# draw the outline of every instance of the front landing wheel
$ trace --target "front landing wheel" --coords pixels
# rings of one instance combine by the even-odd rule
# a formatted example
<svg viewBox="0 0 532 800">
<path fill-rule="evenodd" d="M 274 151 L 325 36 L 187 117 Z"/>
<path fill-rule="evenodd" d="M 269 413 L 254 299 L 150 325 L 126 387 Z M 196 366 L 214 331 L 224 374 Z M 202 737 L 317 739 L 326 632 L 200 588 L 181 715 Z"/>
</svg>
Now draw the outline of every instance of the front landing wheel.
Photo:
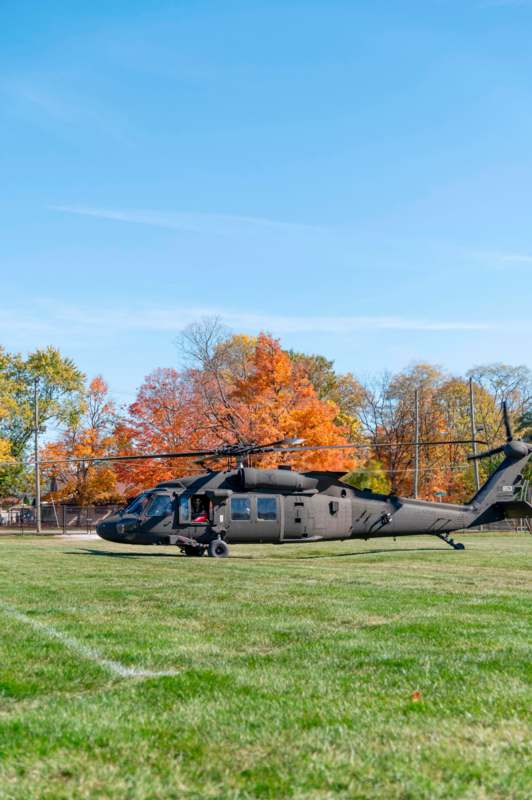
<svg viewBox="0 0 532 800">
<path fill-rule="evenodd" d="M 208 553 L 210 557 L 220 558 L 229 557 L 229 549 L 227 545 L 222 539 L 217 539 L 210 542 L 208 549 Z"/>
</svg>

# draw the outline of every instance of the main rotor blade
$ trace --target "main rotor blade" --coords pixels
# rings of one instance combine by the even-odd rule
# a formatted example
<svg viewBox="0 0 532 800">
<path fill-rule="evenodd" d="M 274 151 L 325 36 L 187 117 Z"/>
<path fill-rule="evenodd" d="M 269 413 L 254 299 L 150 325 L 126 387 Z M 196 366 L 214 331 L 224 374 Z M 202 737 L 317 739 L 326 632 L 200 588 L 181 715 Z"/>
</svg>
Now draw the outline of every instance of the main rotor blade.
<svg viewBox="0 0 532 800">
<path fill-rule="evenodd" d="M 375 443 L 369 442 L 364 444 L 358 443 L 335 445 L 307 445 L 299 447 L 277 447 L 269 449 L 263 448 L 259 448 L 249 451 L 249 454 L 256 454 L 272 452 L 277 452 L 281 453 L 290 452 L 316 451 L 327 450 L 348 450 L 359 449 L 384 448 L 393 448 L 405 446 L 435 446 L 457 444 L 471 444 L 472 440 L 468 439 L 466 440 L 424 441 L 411 442 L 381 443 Z M 477 443 L 488 444 L 483 441 L 477 440 Z"/>
<path fill-rule="evenodd" d="M 80 463 L 106 463 L 123 462 L 153 459 L 208 458 L 216 459 L 221 458 L 266 454 L 272 452 L 286 453 L 312 451 L 335 450 L 349 450 L 379 448 L 394 448 L 406 446 L 434 446 L 464 444 L 471 444 L 471 440 L 460 440 L 429 441 L 365 443 L 354 443 L 338 445 L 310 445 L 286 447 L 277 442 L 265 445 L 228 445 L 217 449 L 123 455 L 76 457 L 56 460 L 48 459 L 39 462 L 41 466 L 49 466 Z M 0 462 L 0 466 L 13 466 L 20 465 L 30 467 L 34 465 L 34 461 L 7 461 Z M 477 444 L 488 444 L 483 441 L 477 440 Z M 285 439 L 281 442 L 290 441 Z"/>
<path fill-rule="evenodd" d="M 506 400 L 502 402 L 502 410 L 503 418 L 506 434 L 507 443 L 513 441 L 513 434 L 511 426 L 507 403 Z"/>
<path fill-rule="evenodd" d="M 40 466 L 46 466 L 58 464 L 79 463 L 85 462 L 89 463 L 96 462 L 120 462 L 150 459 L 183 458 L 189 458 L 211 456 L 220 452 L 215 450 L 205 450 L 201 451 L 187 451 L 164 453 L 125 455 L 93 457 L 78 457 L 66 459 L 40 461 Z M 29 462 L 29 466 L 35 462 Z"/>
<path fill-rule="evenodd" d="M 44 460 L 39 462 L 41 466 L 46 466 L 58 464 L 104 462 L 121 462 L 150 459 L 164 459 L 197 458 L 209 457 L 216 458 L 223 458 L 247 454 L 255 451 L 260 452 L 264 446 L 270 450 L 276 449 L 283 443 L 290 440 L 285 439 L 262 446 L 255 446 L 242 444 L 226 445 L 216 449 L 172 452 L 137 454 L 128 455 L 77 457 L 65 459 L 51 460 Z M 29 466 L 35 462 L 27 462 Z"/>
<path fill-rule="evenodd" d="M 479 460 L 496 455 L 504 451 L 505 446 L 502 445 L 495 448 L 479 453 L 468 455 L 467 458 L 470 461 Z"/>
</svg>

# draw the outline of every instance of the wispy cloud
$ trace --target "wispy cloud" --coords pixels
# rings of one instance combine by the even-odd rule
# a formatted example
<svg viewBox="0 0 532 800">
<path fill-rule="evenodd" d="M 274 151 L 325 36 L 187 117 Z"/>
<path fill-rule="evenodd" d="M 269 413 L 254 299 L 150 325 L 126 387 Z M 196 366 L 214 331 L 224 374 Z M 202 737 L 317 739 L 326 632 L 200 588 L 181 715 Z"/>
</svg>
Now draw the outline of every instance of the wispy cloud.
<svg viewBox="0 0 532 800">
<path fill-rule="evenodd" d="M 128 125 L 117 109 L 103 105 L 98 97 L 91 96 L 83 87 L 69 83 L 68 77 L 44 74 L 8 75 L 0 78 L 0 95 L 9 111 L 39 126 L 51 127 L 62 135 L 71 137 L 82 128 L 84 132 L 96 133 L 123 144 L 129 141 L 131 134 Z"/>
<path fill-rule="evenodd" d="M 27 81 L 19 79 L 3 79 L 0 83 L 0 92 L 12 102 L 17 102 L 34 108 L 38 114 L 43 114 L 54 119 L 62 124 L 70 122 L 76 110 L 72 105 L 63 101 L 60 97 L 39 85 L 34 81 Z"/>
<path fill-rule="evenodd" d="M 51 301 L 44 301 L 36 305 L 32 312 L 3 315 L 0 319 L 0 331 L 50 335 L 86 336 L 89 331 L 92 336 L 102 335 L 107 336 L 141 333 L 162 333 L 175 334 L 189 324 L 202 318 L 216 316 L 230 328 L 249 332 L 268 331 L 279 335 L 308 333 L 317 334 L 347 335 L 362 332 L 395 331 L 454 332 L 458 331 L 473 333 L 496 329 L 495 324 L 491 323 L 391 316 L 312 316 L 280 315 L 224 309 L 215 307 L 147 306 L 126 309 L 118 307 L 92 309 L 80 306 L 61 306 Z"/>
<path fill-rule="evenodd" d="M 498 7 L 527 6 L 532 6 L 532 0 L 482 0 L 477 4 L 481 8 Z"/>
<path fill-rule="evenodd" d="M 488 262 L 499 267 L 503 267 L 507 265 L 532 265 L 532 254 L 513 251 L 506 252 L 496 251 L 475 251 L 472 255 L 484 262 Z"/>
<path fill-rule="evenodd" d="M 405 318 L 389 316 L 301 316 L 265 315 L 255 313 L 231 312 L 213 309 L 208 315 L 217 315 L 227 324 L 233 327 L 248 330 L 267 330 L 280 333 L 314 333 L 345 334 L 383 330 L 394 331 L 474 331 L 490 329 L 490 324 Z"/>
<path fill-rule="evenodd" d="M 186 212 L 167 213 L 150 210 L 133 210 L 111 209 L 77 206 L 52 205 L 48 208 L 54 211 L 126 223 L 152 226 L 201 234 L 210 234 L 222 236 L 233 235 L 262 230 L 291 233 L 295 232 L 308 233 L 325 231 L 325 228 L 293 222 L 286 222 L 259 217 L 223 214 Z"/>
<path fill-rule="evenodd" d="M 499 254 L 499 260 L 503 263 L 513 263 L 532 264 L 532 255 L 516 253 L 509 253 L 505 254 Z"/>
</svg>

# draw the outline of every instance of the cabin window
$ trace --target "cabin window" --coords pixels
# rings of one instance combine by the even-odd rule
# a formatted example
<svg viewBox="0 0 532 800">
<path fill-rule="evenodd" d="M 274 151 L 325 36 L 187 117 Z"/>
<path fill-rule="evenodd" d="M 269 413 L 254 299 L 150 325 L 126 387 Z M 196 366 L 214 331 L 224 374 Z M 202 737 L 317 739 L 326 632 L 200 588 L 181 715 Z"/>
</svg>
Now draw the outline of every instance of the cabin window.
<svg viewBox="0 0 532 800">
<path fill-rule="evenodd" d="M 276 498 L 272 497 L 272 498 L 266 497 L 268 498 L 257 498 L 257 519 L 260 520 L 272 521 L 277 519 L 277 503 Z"/>
<path fill-rule="evenodd" d="M 165 516 L 172 512 L 172 496 L 160 494 L 153 497 L 147 509 L 146 514 L 149 517 Z"/>
<path fill-rule="evenodd" d="M 246 497 L 231 497 L 231 517 L 233 521 L 249 521 L 251 518 L 251 510 L 250 499 Z"/>
<path fill-rule="evenodd" d="M 329 504 L 329 508 L 330 514 L 334 516 L 338 513 L 339 505 L 338 501 L 330 501 Z"/>
</svg>

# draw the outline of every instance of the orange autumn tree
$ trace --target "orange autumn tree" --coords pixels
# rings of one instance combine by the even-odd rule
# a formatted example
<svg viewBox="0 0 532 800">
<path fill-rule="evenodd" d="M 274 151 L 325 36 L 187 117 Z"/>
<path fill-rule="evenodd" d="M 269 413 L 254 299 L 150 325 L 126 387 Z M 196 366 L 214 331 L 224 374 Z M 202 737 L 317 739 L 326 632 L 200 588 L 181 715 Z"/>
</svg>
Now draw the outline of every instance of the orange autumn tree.
<svg viewBox="0 0 532 800">
<path fill-rule="evenodd" d="M 353 425 L 343 426 L 337 403 L 319 398 L 303 366 L 295 362 L 272 335 L 263 333 L 256 337 L 228 336 L 210 320 L 187 331 L 188 368 L 181 372 L 171 369 L 158 369 L 147 377 L 129 411 L 128 417 L 117 426 L 115 434 L 121 452 L 134 453 L 180 451 L 214 448 L 237 443 L 265 444 L 287 438 L 303 438 L 307 445 L 344 444 L 353 439 Z M 195 460 L 152 460 L 116 464 L 115 469 L 130 494 L 180 474 L 200 470 Z M 331 469 L 347 472 L 357 463 L 352 451 L 310 451 L 282 456 L 276 453 L 255 459 L 256 466 L 273 466 L 283 460 L 299 469 Z M 225 467 L 223 462 L 213 463 L 213 467 Z"/>
<path fill-rule="evenodd" d="M 255 341 L 245 375 L 235 380 L 230 388 L 230 398 L 238 404 L 242 424 L 239 432 L 243 441 L 266 443 L 287 438 L 303 438 L 306 445 L 347 444 L 348 428 L 338 424 L 339 408 L 334 402 L 320 400 L 303 366 L 290 358 L 290 354 L 283 350 L 278 340 L 262 332 Z M 310 451 L 302 453 L 295 453 L 282 457 L 300 469 L 330 469 L 347 470 L 352 468 L 354 461 L 353 452 L 331 451 Z M 279 461 L 278 453 L 260 459 L 261 465 L 274 464 Z"/>
<path fill-rule="evenodd" d="M 159 368 L 148 375 L 139 390 L 135 402 L 130 406 L 127 418 L 120 421 L 115 430 L 115 438 L 120 454 L 134 454 L 183 451 L 214 446 L 217 442 L 205 420 L 205 413 L 194 382 L 189 375 L 170 368 Z M 148 459 L 129 462 L 118 462 L 114 468 L 120 480 L 127 488 L 127 494 L 132 495 L 161 481 L 170 479 L 179 473 L 199 471 L 195 460 Z"/>
<path fill-rule="evenodd" d="M 90 383 L 79 404 L 72 406 L 66 428 L 58 442 L 48 444 L 42 449 L 41 457 L 43 461 L 61 461 L 65 459 L 97 458 L 112 454 L 115 450 L 115 439 L 113 431 L 116 412 L 113 401 L 109 398 L 107 385 L 101 376 L 97 376 Z M 56 489 L 48 494 L 54 501 L 69 502 L 77 505 L 110 502 L 120 499 L 120 492 L 117 487 L 117 476 L 112 466 L 108 464 L 95 464 L 82 460 L 64 464 L 58 464 L 44 470 L 53 481 Z"/>
</svg>

